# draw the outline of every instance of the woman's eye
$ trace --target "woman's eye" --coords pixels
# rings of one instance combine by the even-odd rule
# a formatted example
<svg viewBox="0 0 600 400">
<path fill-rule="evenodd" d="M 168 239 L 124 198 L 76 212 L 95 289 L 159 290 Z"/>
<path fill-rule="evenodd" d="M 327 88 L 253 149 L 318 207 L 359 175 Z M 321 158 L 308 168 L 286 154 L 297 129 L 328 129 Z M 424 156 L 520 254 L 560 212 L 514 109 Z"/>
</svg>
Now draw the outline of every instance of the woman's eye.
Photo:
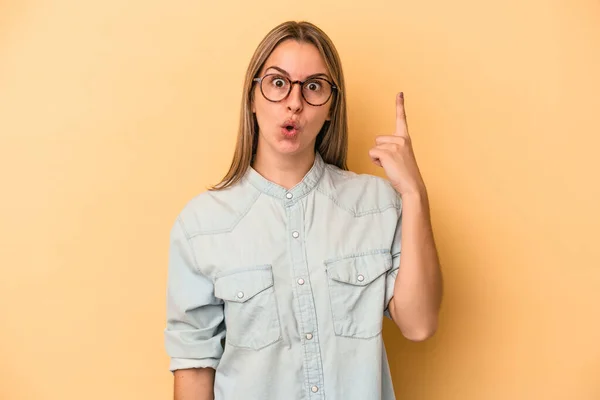
<svg viewBox="0 0 600 400">
<path fill-rule="evenodd" d="M 309 91 L 316 91 L 320 90 L 321 86 L 322 85 L 318 82 L 314 81 L 313 82 L 309 82 L 306 87 L 307 87 Z"/>
<path fill-rule="evenodd" d="M 285 86 L 286 84 L 285 80 L 281 78 L 274 78 L 272 82 L 276 87 L 280 88 Z"/>
</svg>

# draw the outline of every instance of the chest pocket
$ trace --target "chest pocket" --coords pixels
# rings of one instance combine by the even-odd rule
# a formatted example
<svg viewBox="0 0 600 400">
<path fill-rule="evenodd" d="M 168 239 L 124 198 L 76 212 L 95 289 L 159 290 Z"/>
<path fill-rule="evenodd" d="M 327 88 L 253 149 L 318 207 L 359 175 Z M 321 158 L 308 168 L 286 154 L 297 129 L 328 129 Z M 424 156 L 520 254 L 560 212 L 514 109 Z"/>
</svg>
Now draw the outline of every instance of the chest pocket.
<svg viewBox="0 0 600 400">
<path fill-rule="evenodd" d="M 331 260 L 325 262 L 328 279 L 332 316 L 335 334 L 341 336 L 366 339 L 376 336 L 382 331 L 383 317 L 385 306 L 386 272 L 390 270 L 393 264 L 389 250 L 374 250 L 369 252 Z"/>
<path fill-rule="evenodd" d="M 215 280 L 215 296 L 225 301 L 226 342 L 234 346 L 258 350 L 277 342 L 281 337 L 281 331 L 275 295 L 272 268 L 269 264 L 250 268 L 236 269 L 217 276 Z"/>
</svg>

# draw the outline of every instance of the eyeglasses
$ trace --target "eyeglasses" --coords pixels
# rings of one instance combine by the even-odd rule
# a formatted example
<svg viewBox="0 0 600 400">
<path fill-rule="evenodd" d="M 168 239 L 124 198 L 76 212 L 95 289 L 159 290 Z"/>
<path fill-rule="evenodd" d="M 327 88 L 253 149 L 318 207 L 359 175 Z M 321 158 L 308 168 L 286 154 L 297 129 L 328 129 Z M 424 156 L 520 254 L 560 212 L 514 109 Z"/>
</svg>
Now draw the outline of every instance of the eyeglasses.
<svg viewBox="0 0 600 400">
<path fill-rule="evenodd" d="M 253 81 L 259 83 L 262 95 L 269 101 L 274 102 L 278 102 L 283 100 L 288 97 L 291 92 L 293 85 L 297 83 L 301 86 L 301 90 L 302 96 L 307 103 L 314 106 L 321 106 L 328 102 L 334 90 L 338 90 L 337 86 L 326 79 L 318 77 L 310 78 L 304 81 L 292 81 L 287 77 L 277 74 L 268 74 L 260 78 L 254 78 Z"/>
</svg>

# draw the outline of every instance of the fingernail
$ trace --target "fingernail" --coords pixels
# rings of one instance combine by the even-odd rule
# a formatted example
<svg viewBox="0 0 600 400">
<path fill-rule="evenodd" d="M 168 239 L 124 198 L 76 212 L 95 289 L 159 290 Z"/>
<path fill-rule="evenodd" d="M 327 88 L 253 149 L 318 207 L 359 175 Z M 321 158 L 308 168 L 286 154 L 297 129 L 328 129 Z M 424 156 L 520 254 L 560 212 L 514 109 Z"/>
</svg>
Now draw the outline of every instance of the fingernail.
<svg viewBox="0 0 600 400">
<path fill-rule="evenodd" d="M 403 92 L 400 92 L 399 94 L 399 98 L 402 99 L 404 98 Z"/>
</svg>

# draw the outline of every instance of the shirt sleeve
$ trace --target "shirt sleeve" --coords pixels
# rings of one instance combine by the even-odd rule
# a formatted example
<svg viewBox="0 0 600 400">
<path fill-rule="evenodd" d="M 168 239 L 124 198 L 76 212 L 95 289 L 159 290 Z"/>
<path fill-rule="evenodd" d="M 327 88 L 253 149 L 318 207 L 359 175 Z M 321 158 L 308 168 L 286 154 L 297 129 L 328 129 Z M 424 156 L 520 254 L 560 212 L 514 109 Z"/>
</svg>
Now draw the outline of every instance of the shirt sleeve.
<svg viewBox="0 0 600 400">
<path fill-rule="evenodd" d="M 391 316 L 389 312 L 389 303 L 394 294 L 394 289 L 396 278 L 398 274 L 400 265 L 401 241 L 402 214 L 400 208 L 399 211 L 392 243 L 391 246 L 392 268 L 388 272 L 386 277 L 385 304 L 384 315 L 391 319 Z"/>
<path fill-rule="evenodd" d="M 184 228 L 182 220 L 178 217 L 171 231 L 168 264 L 166 323 L 164 334 L 166 352 L 171 359 L 169 368 L 171 372 L 179 369 L 208 367 L 216 369 L 223 352 L 223 346 L 221 342 L 225 335 L 223 303 L 214 296 L 213 282 L 199 271 L 191 244 Z"/>
</svg>

